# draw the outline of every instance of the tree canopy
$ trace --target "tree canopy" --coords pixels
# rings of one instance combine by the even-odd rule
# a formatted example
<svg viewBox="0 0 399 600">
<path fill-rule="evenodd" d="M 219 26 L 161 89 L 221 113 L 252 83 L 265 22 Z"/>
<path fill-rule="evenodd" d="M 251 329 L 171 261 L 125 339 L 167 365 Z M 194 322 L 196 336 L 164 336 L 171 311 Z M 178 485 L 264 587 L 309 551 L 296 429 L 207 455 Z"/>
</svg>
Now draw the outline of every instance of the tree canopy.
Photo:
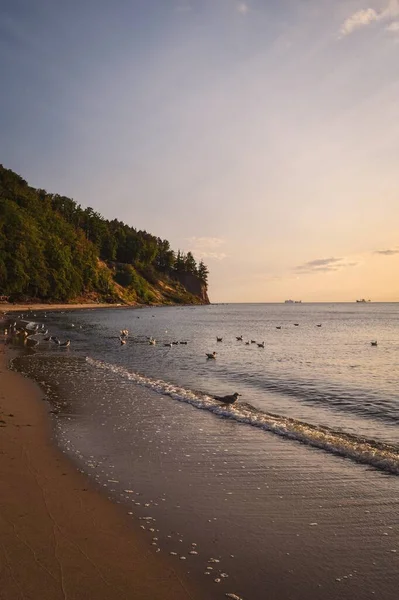
<svg viewBox="0 0 399 600">
<path fill-rule="evenodd" d="M 130 290 L 137 301 L 150 301 L 155 299 L 149 296 L 149 285 L 160 278 L 166 278 L 170 281 L 179 280 L 179 275 L 190 273 L 198 279 L 206 291 L 208 282 L 208 270 L 202 260 L 197 264 L 192 253 L 173 252 L 169 242 L 144 231 L 138 230 L 116 219 L 109 221 L 91 207 L 85 208 L 69 198 L 30 187 L 22 177 L 0 165 L 0 295 L 22 296 L 52 301 L 67 301 L 86 293 L 95 292 L 105 296 L 115 289 L 114 283 Z"/>
</svg>

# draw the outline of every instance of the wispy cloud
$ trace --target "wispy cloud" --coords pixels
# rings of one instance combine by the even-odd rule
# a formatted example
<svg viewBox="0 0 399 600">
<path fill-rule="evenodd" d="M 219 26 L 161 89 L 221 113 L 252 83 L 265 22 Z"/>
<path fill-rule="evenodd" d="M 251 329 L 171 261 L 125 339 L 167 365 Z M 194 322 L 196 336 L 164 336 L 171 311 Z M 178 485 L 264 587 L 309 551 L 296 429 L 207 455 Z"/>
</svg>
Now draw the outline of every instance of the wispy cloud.
<svg viewBox="0 0 399 600">
<path fill-rule="evenodd" d="M 399 254 L 399 249 L 396 249 L 395 248 L 391 249 L 377 250 L 373 253 L 381 255 L 390 256 L 394 255 Z"/>
<path fill-rule="evenodd" d="M 225 244 L 225 240 L 215 237 L 198 237 L 194 236 L 189 238 L 186 238 L 188 243 L 189 243 L 191 252 L 196 256 L 198 256 L 201 258 L 209 258 L 217 260 L 223 260 L 228 256 L 225 252 L 219 251 L 220 247 Z"/>
<path fill-rule="evenodd" d="M 386 27 L 386 31 L 399 34 L 399 21 L 395 21 L 391 23 Z"/>
<path fill-rule="evenodd" d="M 399 0 L 391 0 L 386 7 L 386 8 L 378 12 L 374 8 L 368 7 L 370 8 L 361 9 L 349 16 L 342 24 L 340 30 L 340 37 L 342 37 L 350 34 L 354 31 L 362 27 L 367 26 L 374 22 L 391 20 L 399 15 Z M 394 25 L 393 29 L 389 28 L 395 24 L 392 23 L 386 27 L 386 30 L 391 31 L 397 31 Z"/>
<path fill-rule="evenodd" d="M 343 268 L 352 267 L 356 266 L 358 263 L 353 261 L 349 261 L 345 258 L 332 257 L 326 258 L 316 259 L 297 266 L 294 270 L 297 273 L 302 274 L 313 273 L 328 272 L 337 271 Z"/>
<path fill-rule="evenodd" d="M 249 6 L 245 2 L 241 2 L 237 4 L 237 10 L 240 14 L 245 15 L 249 12 Z"/>
<path fill-rule="evenodd" d="M 379 15 L 375 10 L 371 8 L 363 9 L 356 12 L 346 19 L 342 25 L 340 31 L 341 35 L 344 36 L 349 34 L 353 32 L 354 30 L 367 25 L 379 19 Z"/>
</svg>

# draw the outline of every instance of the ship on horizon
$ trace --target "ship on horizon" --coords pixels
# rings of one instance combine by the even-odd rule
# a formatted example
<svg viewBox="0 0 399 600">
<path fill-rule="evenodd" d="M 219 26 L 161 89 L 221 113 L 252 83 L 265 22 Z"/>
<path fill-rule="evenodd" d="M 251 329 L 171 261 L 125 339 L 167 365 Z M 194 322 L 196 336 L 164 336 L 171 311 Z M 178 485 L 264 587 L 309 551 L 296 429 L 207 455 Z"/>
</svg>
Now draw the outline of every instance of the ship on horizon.
<svg viewBox="0 0 399 600">
<path fill-rule="evenodd" d="M 297 304 L 302 303 L 302 300 L 295 300 L 289 299 L 284 301 L 285 304 Z"/>
<path fill-rule="evenodd" d="M 356 303 L 362 303 L 371 302 L 371 300 L 369 299 L 367 300 L 363 298 L 362 299 L 358 299 L 357 298 Z"/>
</svg>

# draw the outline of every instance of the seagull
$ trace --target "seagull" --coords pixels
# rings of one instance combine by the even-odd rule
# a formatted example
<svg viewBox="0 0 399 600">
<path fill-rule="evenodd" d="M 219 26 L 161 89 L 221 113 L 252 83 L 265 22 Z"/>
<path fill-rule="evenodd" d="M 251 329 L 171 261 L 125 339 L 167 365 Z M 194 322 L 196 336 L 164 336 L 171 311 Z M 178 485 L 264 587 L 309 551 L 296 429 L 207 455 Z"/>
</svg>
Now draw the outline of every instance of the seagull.
<svg viewBox="0 0 399 600">
<path fill-rule="evenodd" d="M 50 339 L 52 341 L 58 345 L 60 345 L 61 342 L 60 341 L 58 338 L 58 337 L 55 336 L 51 336 Z"/>
<path fill-rule="evenodd" d="M 151 338 L 149 342 L 150 345 L 156 345 L 156 339 Z"/>
<path fill-rule="evenodd" d="M 371 341 L 371 346 L 377 346 L 378 344 L 376 340 L 375 341 Z"/>
<path fill-rule="evenodd" d="M 296 327 L 300 325 L 298 323 L 294 323 L 294 327 L 295 325 Z"/>
<path fill-rule="evenodd" d="M 218 342 L 222 342 L 223 340 L 223 338 L 221 337 L 216 337 L 216 341 Z"/>
<path fill-rule="evenodd" d="M 251 342 L 247 341 L 246 340 L 245 345 L 250 345 L 250 343 Z"/>
<path fill-rule="evenodd" d="M 120 339 L 121 346 L 122 345 L 126 344 L 126 339 L 122 337 L 118 338 Z"/>
<path fill-rule="evenodd" d="M 218 396 L 214 396 L 214 399 L 221 402 L 225 404 L 233 404 L 241 394 L 240 394 L 236 392 L 235 393 L 231 395 L 227 395 L 222 397 Z"/>
<path fill-rule="evenodd" d="M 261 342 L 263 343 L 259 343 L 257 344 L 259 348 L 264 348 L 265 346 L 265 342 Z"/>
<path fill-rule="evenodd" d="M 164 346 L 167 347 L 172 347 L 173 344 L 171 343 L 165 343 Z"/>
<path fill-rule="evenodd" d="M 256 340 L 251 340 L 251 344 L 256 344 L 257 343 Z"/>
<path fill-rule="evenodd" d="M 210 359 L 216 359 L 216 353 L 215 351 L 212 353 L 206 353 L 207 358 Z"/>
<path fill-rule="evenodd" d="M 242 341 L 243 340 L 243 336 L 242 335 L 240 336 L 236 336 L 236 340 L 238 341 Z"/>
<path fill-rule="evenodd" d="M 281 326 L 276 326 L 276 329 L 281 329 Z"/>
<path fill-rule="evenodd" d="M 64 341 L 66 342 L 60 343 L 60 347 L 69 347 L 71 342 L 70 342 L 69 338 L 68 340 Z"/>
<path fill-rule="evenodd" d="M 319 327 L 322 327 L 322 324 L 318 324 L 315 326 Z"/>
<path fill-rule="evenodd" d="M 183 345 L 187 345 L 188 342 L 186 341 L 180 341 L 179 343 Z"/>
</svg>

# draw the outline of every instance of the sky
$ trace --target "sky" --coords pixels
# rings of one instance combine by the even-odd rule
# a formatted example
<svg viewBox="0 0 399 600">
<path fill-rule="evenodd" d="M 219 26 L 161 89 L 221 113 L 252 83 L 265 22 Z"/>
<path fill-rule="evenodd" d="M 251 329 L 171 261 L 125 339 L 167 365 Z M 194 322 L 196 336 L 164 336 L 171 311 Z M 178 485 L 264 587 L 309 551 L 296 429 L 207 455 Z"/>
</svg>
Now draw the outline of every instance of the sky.
<svg viewBox="0 0 399 600">
<path fill-rule="evenodd" d="M 289 298 L 305 301 L 353 301 L 358 298 L 399 302 L 399 0 L 67 0 L 0 0 L 0 163 L 22 175 L 31 185 L 74 198 L 79 204 L 170 241 L 172 249 L 191 250 L 198 261 L 201 257 L 210 269 L 209 290 L 211 302 L 279 302 Z"/>
</svg>

